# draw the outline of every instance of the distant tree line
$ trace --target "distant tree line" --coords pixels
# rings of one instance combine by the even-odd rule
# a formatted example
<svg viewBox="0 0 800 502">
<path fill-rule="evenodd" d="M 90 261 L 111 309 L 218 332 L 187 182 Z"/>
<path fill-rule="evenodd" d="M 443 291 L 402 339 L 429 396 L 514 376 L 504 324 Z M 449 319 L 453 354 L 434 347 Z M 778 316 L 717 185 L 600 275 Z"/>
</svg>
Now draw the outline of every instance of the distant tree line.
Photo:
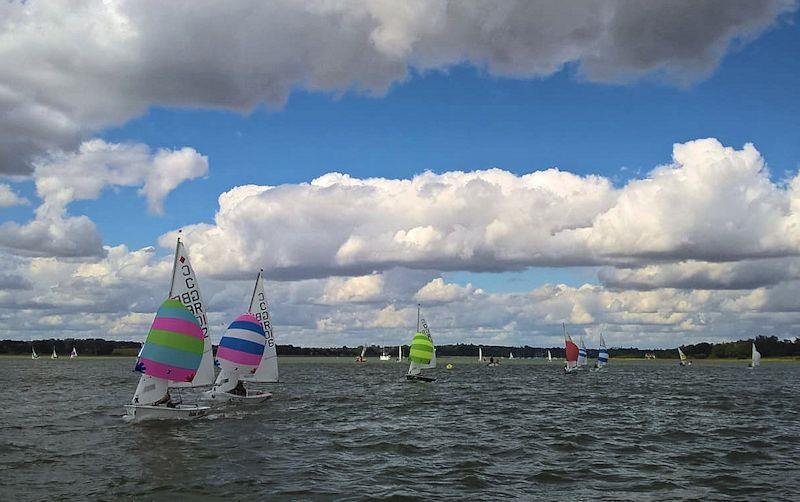
<svg viewBox="0 0 800 502">
<path fill-rule="evenodd" d="M 49 356 L 54 346 L 58 355 L 68 355 L 74 346 L 79 355 L 97 355 L 102 356 L 119 355 L 134 356 L 142 344 L 138 342 L 122 341 L 112 341 L 101 339 L 50 339 L 33 341 L 9 340 L 0 340 L 0 354 L 11 355 L 30 354 L 32 345 L 41 356 Z M 564 346 L 544 348 L 527 346 L 512 347 L 491 345 L 456 344 L 436 346 L 438 356 L 460 356 L 477 357 L 480 347 L 484 357 L 500 357 L 507 358 L 512 352 L 515 358 L 546 358 L 548 349 L 554 358 L 565 358 Z M 750 358 L 752 339 L 713 344 L 705 342 L 680 346 L 688 357 L 694 359 L 718 358 L 723 359 L 735 358 L 740 359 Z M 277 345 L 278 356 L 355 357 L 360 354 L 362 347 L 311 348 L 288 345 Z M 800 357 L 800 341 L 779 340 L 776 336 L 769 337 L 759 336 L 754 340 L 757 348 L 763 357 Z M 612 348 L 608 350 L 611 357 L 643 358 L 647 352 L 653 354 L 660 359 L 678 359 L 677 348 L 666 349 Z M 367 347 L 366 356 L 370 358 L 377 358 L 384 350 L 393 358 L 397 356 L 397 346 L 384 347 L 373 345 Z M 587 349 L 588 357 L 597 358 L 597 349 Z M 407 358 L 409 347 L 403 346 L 403 357 Z"/>
</svg>

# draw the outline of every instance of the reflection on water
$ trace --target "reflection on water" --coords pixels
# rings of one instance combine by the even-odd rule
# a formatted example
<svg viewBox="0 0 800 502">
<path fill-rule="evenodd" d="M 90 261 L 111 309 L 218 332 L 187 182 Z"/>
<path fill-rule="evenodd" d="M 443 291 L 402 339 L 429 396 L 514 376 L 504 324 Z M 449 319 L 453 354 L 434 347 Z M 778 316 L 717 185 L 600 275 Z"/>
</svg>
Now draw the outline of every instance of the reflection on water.
<svg viewBox="0 0 800 502">
<path fill-rule="evenodd" d="M 70 360 L 1 359 L 0 364 L 0 384 L 0 492 L 5 500 L 121 497 L 156 499 L 184 496 L 241 498 L 262 496 L 309 499 L 348 499 L 402 497 L 593 498 L 630 499 L 724 498 L 793 499 L 800 485 L 799 400 L 792 388 L 800 375 L 799 364 L 771 363 L 749 372 L 743 363 L 699 363 L 684 369 L 671 362 L 615 362 L 607 371 L 564 376 L 556 363 L 517 361 L 491 369 L 468 360 L 454 360 L 454 370 L 435 370 L 439 380 L 433 384 L 407 383 L 402 378 L 406 366 L 392 362 L 360 364 L 327 359 L 307 360 L 282 359 L 282 383 L 270 387 L 276 398 L 260 406 L 219 411 L 207 419 L 189 423 L 126 424 L 119 418 L 137 383 L 130 359 L 86 359 Z M 182 391 L 188 401 L 193 391 Z"/>
</svg>

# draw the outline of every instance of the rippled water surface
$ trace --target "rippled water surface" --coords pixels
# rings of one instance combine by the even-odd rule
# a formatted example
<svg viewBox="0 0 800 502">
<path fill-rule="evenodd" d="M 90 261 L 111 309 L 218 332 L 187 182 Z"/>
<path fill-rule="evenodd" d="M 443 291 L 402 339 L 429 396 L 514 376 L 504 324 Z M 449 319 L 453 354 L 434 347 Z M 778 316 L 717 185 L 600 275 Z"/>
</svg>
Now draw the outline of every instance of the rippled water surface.
<svg viewBox="0 0 800 502">
<path fill-rule="evenodd" d="M 403 382 L 404 364 L 372 362 L 362 365 L 335 359 L 281 359 L 282 383 L 268 386 L 275 399 L 256 407 L 218 410 L 210 418 L 188 423 L 126 424 L 119 418 L 137 383 L 131 359 L 82 359 L 74 360 L 0 359 L 0 500 L 115 499 L 252 499 L 475 498 L 664 500 L 669 499 L 797 499 L 800 486 L 800 399 L 796 393 L 800 364 L 769 363 L 752 372 L 742 363 L 700 363 L 683 370 L 673 362 L 616 362 L 607 371 L 564 376 L 556 363 L 521 361 L 490 368 L 454 358 L 454 370 L 437 369 L 435 384 Z"/>
</svg>

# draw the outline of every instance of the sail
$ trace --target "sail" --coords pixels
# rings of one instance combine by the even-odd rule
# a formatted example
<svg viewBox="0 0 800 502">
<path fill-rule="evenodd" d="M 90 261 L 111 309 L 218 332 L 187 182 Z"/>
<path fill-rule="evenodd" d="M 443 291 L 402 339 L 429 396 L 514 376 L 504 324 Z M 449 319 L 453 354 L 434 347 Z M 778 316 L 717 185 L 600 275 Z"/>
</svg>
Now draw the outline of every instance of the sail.
<svg viewBox="0 0 800 502">
<path fill-rule="evenodd" d="M 428 335 L 418 332 L 413 337 L 408 357 L 412 363 L 416 363 L 421 366 L 425 366 L 429 365 L 434 356 L 434 346 Z"/>
<path fill-rule="evenodd" d="M 509 359 L 514 359 L 513 352 L 510 352 L 509 357 Z"/>
<path fill-rule="evenodd" d="M 194 378 L 190 381 L 185 381 L 181 379 L 174 379 L 170 383 L 170 387 L 192 387 L 212 385 L 215 379 L 212 345 L 208 330 L 207 314 L 196 277 L 183 244 L 179 238 L 176 249 L 172 280 L 169 297 L 180 302 L 193 314 L 202 330 L 204 338 L 202 360 Z"/>
<path fill-rule="evenodd" d="M 75 347 L 73 347 L 70 356 L 70 358 L 76 358 L 78 355 Z"/>
<path fill-rule="evenodd" d="M 479 346 L 478 358 L 478 362 L 482 362 L 483 360 L 482 352 L 482 348 L 480 347 Z"/>
<path fill-rule="evenodd" d="M 573 367 L 577 366 L 578 357 L 579 351 L 578 346 L 574 343 L 569 335 L 566 335 L 565 339 L 566 353 L 566 357 L 567 367 Z"/>
<path fill-rule="evenodd" d="M 752 347 L 752 366 L 755 367 L 760 365 L 761 355 L 757 349 L 756 348 L 755 344 L 753 342 Z"/>
<path fill-rule="evenodd" d="M 34 359 L 38 359 L 39 356 L 38 355 L 36 352 L 34 347 L 32 345 L 32 358 Z"/>
<path fill-rule="evenodd" d="M 419 331 L 426 335 L 432 346 L 434 347 L 431 359 L 427 366 L 423 366 L 423 369 L 431 369 L 436 367 L 436 351 L 430 331 L 426 322 L 424 318 L 420 318 L 420 329 Z"/>
<path fill-rule="evenodd" d="M 169 299 L 163 302 L 157 313 L 135 366 L 136 371 L 154 378 L 182 382 L 190 382 L 194 379 L 203 357 L 204 334 L 195 316 L 180 301 Z"/>
<path fill-rule="evenodd" d="M 552 357 L 551 352 L 548 348 L 547 353 L 547 355 L 548 361 L 552 362 Z"/>
<path fill-rule="evenodd" d="M 587 352 L 584 339 L 581 335 L 580 340 L 581 345 L 579 349 L 577 365 L 579 366 L 583 366 L 587 364 Z"/>
<path fill-rule="evenodd" d="M 216 358 L 218 364 L 221 369 L 231 374 L 254 374 L 261 362 L 266 340 L 265 332 L 260 321 L 255 315 L 248 313 L 239 316 L 231 323 L 220 341 L 217 351 Z"/>
<path fill-rule="evenodd" d="M 398 362 L 402 362 L 403 358 L 402 350 L 402 346 L 398 346 L 398 356 L 397 360 Z"/>
<path fill-rule="evenodd" d="M 53 347 L 53 350 L 51 355 L 51 359 L 57 359 L 58 357 L 55 347 Z"/>
<path fill-rule="evenodd" d="M 597 364 L 600 369 L 606 365 L 607 365 L 609 357 L 605 342 L 601 334 L 600 339 L 600 346 L 598 352 L 598 359 Z"/>
<path fill-rule="evenodd" d="M 677 350 L 678 350 L 679 356 L 681 361 L 686 361 L 687 359 L 687 357 L 681 349 L 679 346 Z"/>
<path fill-rule="evenodd" d="M 363 359 L 365 358 L 366 350 L 366 345 L 364 345 L 363 344 L 361 353 L 360 355 L 361 359 Z"/>
<path fill-rule="evenodd" d="M 278 364 L 276 345 L 272 328 L 270 316 L 268 310 L 268 304 L 265 294 L 263 280 L 263 275 L 259 271 L 248 311 L 253 314 L 259 319 L 264 330 L 266 343 L 264 349 L 261 361 L 258 368 L 254 374 L 242 375 L 243 379 L 258 382 L 273 383 L 279 381 Z"/>
</svg>

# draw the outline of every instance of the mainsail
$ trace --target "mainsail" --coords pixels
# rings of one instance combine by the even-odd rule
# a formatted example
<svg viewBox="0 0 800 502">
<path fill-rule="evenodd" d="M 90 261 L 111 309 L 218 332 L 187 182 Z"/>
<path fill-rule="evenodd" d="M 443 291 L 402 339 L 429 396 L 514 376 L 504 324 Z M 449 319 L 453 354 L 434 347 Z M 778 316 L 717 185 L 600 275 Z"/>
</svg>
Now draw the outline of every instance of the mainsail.
<svg viewBox="0 0 800 502">
<path fill-rule="evenodd" d="M 56 352 L 55 346 L 53 346 L 53 350 L 51 355 L 51 359 L 57 359 L 58 357 L 57 353 Z"/>
<path fill-rule="evenodd" d="M 548 348 L 547 353 L 548 362 L 552 362 L 552 357 L 551 352 Z"/>
<path fill-rule="evenodd" d="M 70 357 L 72 359 L 77 358 L 78 355 L 75 347 L 73 347 L 71 352 Z"/>
<path fill-rule="evenodd" d="M 204 333 L 194 314 L 187 309 L 179 300 L 168 299 L 163 302 L 156 315 L 146 340 L 137 359 L 135 370 L 143 374 L 133 398 L 133 404 L 148 404 L 160 398 L 166 391 L 168 381 L 191 383 L 195 377 L 204 355 Z"/>
<path fill-rule="evenodd" d="M 680 359 L 681 362 L 685 362 L 687 359 L 687 357 L 680 347 L 678 347 L 678 351 Z"/>
<path fill-rule="evenodd" d="M 753 342 L 752 347 L 752 367 L 756 367 L 760 365 L 761 355 L 757 349 L 756 348 L 755 344 Z"/>
<path fill-rule="evenodd" d="M 171 379 L 169 387 L 195 387 L 212 385 L 215 379 L 212 345 L 208 330 L 208 323 L 206 310 L 195 274 L 189 260 L 188 254 L 179 238 L 177 243 L 171 285 L 169 295 L 170 299 L 177 300 L 194 315 L 203 333 L 203 347 L 202 360 L 193 379 L 189 381 L 178 379 Z"/>
<path fill-rule="evenodd" d="M 402 362 L 403 360 L 402 346 L 398 346 L 398 355 L 397 362 Z"/>
<path fill-rule="evenodd" d="M 598 353 L 598 358 L 597 365 L 599 369 L 607 365 L 609 356 L 605 341 L 601 334 L 600 339 L 600 347 Z"/>
<path fill-rule="evenodd" d="M 242 375 L 242 379 L 258 382 L 273 383 L 279 381 L 278 364 L 276 345 L 273 333 L 270 316 L 268 310 L 269 306 L 265 294 L 263 280 L 263 270 L 258 275 L 256 281 L 248 312 L 254 315 L 260 322 L 265 334 L 265 345 L 261 361 L 256 371 L 252 374 Z"/>
<path fill-rule="evenodd" d="M 483 361 L 482 349 L 483 348 L 479 347 L 478 357 L 478 361 L 479 363 Z"/>
<path fill-rule="evenodd" d="M 417 331 L 421 332 L 427 336 L 432 346 L 434 347 L 431 359 L 427 366 L 423 367 L 427 369 L 431 369 L 436 367 L 436 351 L 429 328 L 424 318 L 420 318 L 420 325 Z"/>
</svg>

